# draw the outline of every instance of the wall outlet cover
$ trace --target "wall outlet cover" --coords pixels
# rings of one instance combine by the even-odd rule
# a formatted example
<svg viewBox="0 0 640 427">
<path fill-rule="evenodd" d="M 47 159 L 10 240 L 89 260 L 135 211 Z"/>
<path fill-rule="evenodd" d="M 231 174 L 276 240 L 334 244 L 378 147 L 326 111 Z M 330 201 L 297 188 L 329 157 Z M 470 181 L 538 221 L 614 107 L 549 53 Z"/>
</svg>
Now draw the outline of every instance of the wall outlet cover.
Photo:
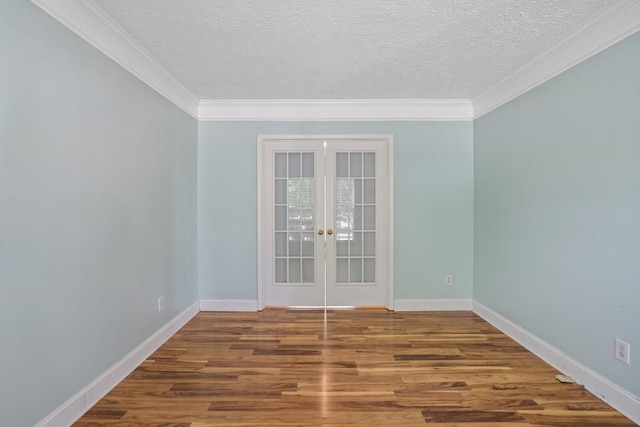
<svg viewBox="0 0 640 427">
<path fill-rule="evenodd" d="M 616 338 L 615 341 L 615 358 L 619 360 L 628 365 L 630 365 L 630 345 L 626 342 Z"/>
</svg>

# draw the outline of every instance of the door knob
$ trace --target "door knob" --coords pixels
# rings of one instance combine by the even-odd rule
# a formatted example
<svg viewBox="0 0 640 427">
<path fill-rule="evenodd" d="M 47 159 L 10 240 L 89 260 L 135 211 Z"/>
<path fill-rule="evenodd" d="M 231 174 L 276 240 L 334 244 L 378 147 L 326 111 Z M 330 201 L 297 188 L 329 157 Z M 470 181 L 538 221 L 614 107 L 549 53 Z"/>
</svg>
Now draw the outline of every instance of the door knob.
<svg viewBox="0 0 640 427">
<path fill-rule="evenodd" d="M 332 235 L 333 234 L 333 230 L 332 229 L 328 229 L 327 232 L 328 235 Z"/>
<path fill-rule="evenodd" d="M 324 233 L 325 232 L 321 229 L 317 231 L 318 235 L 323 235 Z"/>
</svg>

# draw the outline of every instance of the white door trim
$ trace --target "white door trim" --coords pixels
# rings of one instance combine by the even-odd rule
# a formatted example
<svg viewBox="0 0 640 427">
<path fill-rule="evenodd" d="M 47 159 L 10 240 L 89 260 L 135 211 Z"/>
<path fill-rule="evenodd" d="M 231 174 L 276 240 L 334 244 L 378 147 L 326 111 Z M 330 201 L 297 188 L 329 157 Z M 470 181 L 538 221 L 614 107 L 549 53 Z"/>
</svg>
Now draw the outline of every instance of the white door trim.
<svg viewBox="0 0 640 427">
<path fill-rule="evenodd" d="M 265 168 L 264 161 L 264 146 L 266 142 L 274 141 L 362 141 L 381 140 L 387 144 L 388 203 L 387 222 L 388 235 L 387 284 L 387 295 L 386 308 L 394 310 L 394 192 L 394 162 L 393 135 L 389 134 L 309 134 L 305 135 L 293 134 L 258 134 L 257 139 L 257 237 L 258 249 L 257 253 L 258 273 L 257 281 L 258 309 L 262 310 L 265 306 L 265 287 L 269 281 L 264 276 L 266 263 L 272 261 L 264 259 L 267 255 L 263 249 L 264 241 L 264 220 L 266 216 L 265 211 L 266 207 L 264 197 L 265 186 L 270 184 L 265 183 L 263 177 Z"/>
</svg>

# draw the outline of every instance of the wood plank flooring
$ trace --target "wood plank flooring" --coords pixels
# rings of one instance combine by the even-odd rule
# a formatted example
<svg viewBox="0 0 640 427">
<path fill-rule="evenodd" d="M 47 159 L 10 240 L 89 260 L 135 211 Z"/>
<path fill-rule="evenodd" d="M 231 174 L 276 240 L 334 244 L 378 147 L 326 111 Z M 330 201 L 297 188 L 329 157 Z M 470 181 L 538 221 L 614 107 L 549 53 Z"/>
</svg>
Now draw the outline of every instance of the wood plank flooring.
<svg viewBox="0 0 640 427">
<path fill-rule="evenodd" d="M 257 313 L 223 313 L 201 312 L 82 417 L 75 426 L 169 426 L 192 427 L 219 426 L 413 426 L 455 427 L 524 426 L 598 427 L 631 426 L 635 424 L 577 385 L 560 383 L 554 377 L 558 372 L 471 312 L 389 312 L 383 309 L 297 311 L 284 309 L 267 309 Z"/>
</svg>

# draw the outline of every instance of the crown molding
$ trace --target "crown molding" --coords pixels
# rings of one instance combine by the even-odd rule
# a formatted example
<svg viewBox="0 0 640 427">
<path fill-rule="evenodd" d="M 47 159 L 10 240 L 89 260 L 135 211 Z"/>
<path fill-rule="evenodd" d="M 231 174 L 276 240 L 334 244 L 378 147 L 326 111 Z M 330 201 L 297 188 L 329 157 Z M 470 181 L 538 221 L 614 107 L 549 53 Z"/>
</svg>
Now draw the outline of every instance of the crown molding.
<svg viewBox="0 0 640 427">
<path fill-rule="evenodd" d="M 197 119 L 198 98 L 183 85 L 147 51 L 99 8 L 90 1 L 72 0 L 33 0 L 31 1 L 106 55 L 133 74 L 142 81 L 189 114 Z"/>
<path fill-rule="evenodd" d="M 640 2 L 636 0 L 623 0 L 617 1 L 544 52 L 535 57 L 488 91 L 472 100 L 464 99 L 448 99 L 326 100 L 200 100 L 138 43 L 91 1 L 73 0 L 31 0 L 38 6 L 190 115 L 202 121 L 455 121 L 474 120 L 530 90 L 625 38 L 640 30 Z"/>
<path fill-rule="evenodd" d="M 622 0 L 612 4 L 586 23 L 573 31 L 549 49 L 535 57 L 491 89 L 472 100 L 475 114 L 474 119 L 480 117 L 541 84 L 640 30 L 640 0 Z"/>
<path fill-rule="evenodd" d="M 425 100 L 421 99 L 409 100 L 351 100 L 347 99 L 325 100 L 201 100 L 198 111 L 198 118 L 203 121 L 456 121 L 473 119 L 473 108 L 470 100 Z"/>
</svg>

